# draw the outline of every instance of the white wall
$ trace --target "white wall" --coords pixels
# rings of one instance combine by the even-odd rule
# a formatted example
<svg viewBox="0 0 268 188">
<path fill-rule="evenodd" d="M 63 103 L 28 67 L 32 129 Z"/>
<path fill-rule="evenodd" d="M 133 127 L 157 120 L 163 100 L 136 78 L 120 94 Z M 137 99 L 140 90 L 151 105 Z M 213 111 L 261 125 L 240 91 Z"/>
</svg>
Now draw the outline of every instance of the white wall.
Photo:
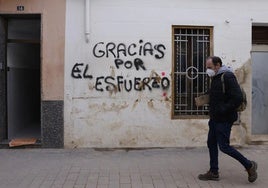
<svg viewBox="0 0 268 188">
<path fill-rule="evenodd" d="M 96 77 L 105 76 L 122 76 L 127 79 L 132 79 L 136 77 L 149 77 L 153 71 L 160 75 L 164 72 L 169 79 L 172 68 L 172 25 L 207 26 L 214 26 L 214 54 L 220 56 L 226 64 L 230 65 L 235 69 L 242 67 L 246 62 L 250 62 L 251 38 L 251 29 L 252 23 L 268 23 L 268 2 L 264 1 L 254 2 L 249 0 L 237 1 L 185 0 L 181 1 L 171 0 L 164 1 L 156 0 L 91 0 L 90 42 L 86 44 L 84 33 L 85 29 L 84 18 L 84 0 L 67 0 L 66 21 L 65 74 L 65 147 L 156 147 L 195 146 L 206 145 L 207 129 L 207 120 L 171 120 L 171 101 L 164 98 L 162 89 L 138 91 L 133 90 L 129 92 L 124 91 L 118 92 L 98 91 L 94 88 Z M 94 45 L 100 42 L 108 43 L 112 42 L 116 44 L 123 43 L 128 46 L 133 43 L 138 45 L 141 38 L 144 42 L 150 42 L 154 45 L 163 44 L 166 48 L 164 58 L 158 59 L 151 55 L 143 56 L 138 55 L 125 57 L 121 59 L 133 61 L 136 57 L 142 59 L 147 71 L 142 70 L 128 69 L 121 67 L 117 69 L 114 63 L 114 57 L 108 57 L 96 58 L 93 54 Z M 246 131 L 251 122 L 250 107 L 242 115 L 242 127 L 234 127 L 232 142 L 237 144 L 244 143 L 250 132 Z M 92 75 L 94 79 L 76 79 L 71 76 L 72 68 L 77 63 L 83 63 L 88 66 L 87 74 Z M 247 74 L 245 86 L 250 96 L 251 88 L 251 76 Z M 171 98 L 172 88 L 167 91 L 167 96 Z M 250 65 L 247 71 L 251 72 Z M 101 86 L 105 89 L 105 85 Z"/>
</svg>

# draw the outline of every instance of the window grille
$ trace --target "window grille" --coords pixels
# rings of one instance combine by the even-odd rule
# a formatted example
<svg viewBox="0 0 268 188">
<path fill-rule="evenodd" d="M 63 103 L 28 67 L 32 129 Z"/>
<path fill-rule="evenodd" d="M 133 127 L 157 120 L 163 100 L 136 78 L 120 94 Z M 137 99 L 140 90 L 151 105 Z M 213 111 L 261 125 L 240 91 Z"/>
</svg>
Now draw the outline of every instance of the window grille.
<svg viewBox="0 0 268 188">
<path fill-rule="evenodd" d="M 174 27 L 173 30 L 173 87 L 173 117 L 177 117 L 180 118 L 192 116 L 195 117 L 208 116 L 208 105 L 200 107 L 195 106 L 195 97 L 202 95 L 208 91 L 209 83 L 209 79 L 206 73 L 206 68 L 205 66 L 206 58 L 212 54 L 211 46 L 212 32 L 212 28 L 182 28 Z"/>
</svg>

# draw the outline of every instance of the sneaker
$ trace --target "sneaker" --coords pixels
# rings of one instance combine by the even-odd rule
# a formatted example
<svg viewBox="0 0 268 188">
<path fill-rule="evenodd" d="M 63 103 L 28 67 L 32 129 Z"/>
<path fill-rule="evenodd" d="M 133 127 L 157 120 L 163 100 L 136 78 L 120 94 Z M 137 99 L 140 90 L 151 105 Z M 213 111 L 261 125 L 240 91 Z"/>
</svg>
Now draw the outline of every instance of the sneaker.
<svg viewBox="0 0 268 188">
<path fill-rule="evenodd" d="M 210 171 L 206 172 L 208 173 L 202 174 L 201 174 L 198 176 L 199 180 L 205 180 L 203 181 L 211 180 L 218 181 L 219 179 L 219 173 L 214 173 Z"/>
<path fill-rule="evenodd" d="M 254 182 L 257 178 L 257 163 L 255 161 L 251 161 L 252 167 L 248 169 L 247 168 L 248 176 L 248 181 L 250 182 Z"/>
</svg>

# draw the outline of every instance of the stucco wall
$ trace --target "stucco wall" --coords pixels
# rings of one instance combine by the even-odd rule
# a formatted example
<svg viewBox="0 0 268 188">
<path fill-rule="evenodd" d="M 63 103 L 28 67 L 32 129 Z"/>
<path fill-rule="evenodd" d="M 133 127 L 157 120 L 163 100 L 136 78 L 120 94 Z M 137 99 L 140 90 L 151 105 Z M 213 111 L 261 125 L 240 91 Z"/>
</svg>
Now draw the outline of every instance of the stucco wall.
<svg viewBox="0 0 268 188">
<path fill-rule="evenodd" d="M 241 116 L 241 126 L 234 126 L 232 134 L 232 144 L 242 144 L 250 140 L 251 114 L 251 62 L 250 58 L 251 44 L 251 29 L 252 23 L 268 23 L 268 2 L 262 1 L 258 3 L 249 0 L 243 1 L 219 1 L 201 0 L 183 1 L 169 0 L 165 1 L 155 0 L 142 1 L 122 0 L 91 0 L 90 25 L 90 42 L 86 44 L 84 34 L 85 29 L 84 18 L 84 0 L 67 0 L 65 62 L 65 146 L 70 147 L 168 147 L 201 146 L 206 145 L 207 129 L 207 119 L 177 120 L 171 120 L 171 101 L 172 87 L 166 90 L 162 88 L 140 91 L 133 89 L 129 92 L 115 90 L 108 92 L 102 78 L 97 81 L 97 77 L 114 77 L 121 76 L 125 79 L 134 79 L 134 77 L 149 77 L 156 73 L 161 77 L 171 79 L 170 75 L 172 70 L 172 25 L 207 26 L 213 26 L 213 44 L 214 54 L 221 57 L 226 65 L 230 65 L 236 70 L 240 81 L 248 93 L 249 106 Z M 130 70 L 121 65 L 117 68 L 114 62 L 115 57 L 110 53 L 100 57 L 103 53 L 98 50 L 105 50 L 108 43 L 114 43 L 117 47 L 121 42 L 128 47 L 132 44 L 139 46 L 149 41 L 153 45 L 163 45 L 165 49 L 161 58 L 156 58 L 157 50 L 151 55 L 138 54 L 125 56 L 120 54 L 121 59 L 133 62 L 136 57 L 143 60 L 146 70 L 137 70 L 133 66 Z M 100 42 L 104 42 L 97 46 L 94 57 L 94 46 Z M 101 88 L 105 91 L 96 90 Z"/>
<path fill-rule="evenodd" d="M 65 24 L 65 18 L 66 0 L 56 0 L 58 1 L 48 0 L 45 1 L 41 0 L 0 0 L 0 14 L 17 14 L 36 13 L 41 14 L 42 29 L 41 31 L 42 35 L 41 40 L 41 58 L 42 96 L 42 100 L 63 100 L 64 96 L 64 58 Z M 17 6 L 24 6 L 24 11 L 17 11 Z"/>
</svg>

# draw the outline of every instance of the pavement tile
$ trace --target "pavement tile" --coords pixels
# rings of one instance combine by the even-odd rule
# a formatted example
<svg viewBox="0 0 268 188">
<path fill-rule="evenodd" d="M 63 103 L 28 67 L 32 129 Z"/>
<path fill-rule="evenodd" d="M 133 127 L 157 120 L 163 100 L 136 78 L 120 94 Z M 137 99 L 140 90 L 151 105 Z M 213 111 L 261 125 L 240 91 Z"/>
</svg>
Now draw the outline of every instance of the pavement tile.
<svg viewBox="0 0 268 188">
<path fill-rule="evenodd" d="M 247 174 L 241 164 L 223 153 L 219 152 L 220 175 L 220 181 L 201 181 L 196 177 L 201 173 L 206 172 L 209 167 L 209 160 L 207 148 L 195 148 L 191 149 L 173 148 L 161 149 L 135 150 L 128 152 L 113 150 L 115 151 L 100 152 L 89 149 L 52 149 L 30 149 L 12 150 L 0 149 L 1 160 L 0 173 L 0 188 L 40 188 L 53 187 L 72 188 L 76 187 L 91 188 L 96 188 L 100 187 L 113 188 L 127 187 L 136 188 L 200 188 L 242 188 L 246 187 L 255 188 L 267 188 L 268 178 L 268 165 L 267 161 L 268 155 L 268 145 L 260 146 L 247 146 L 243 148 L 239 148 L 239 151 L 249 159 L 257 161 L 259 165 L 258 173 L 259 177 L 256 182 L 250 184 L 247 180 Z"/>
<path fill-rule="evenodd" d="M 120 184 L 127 184 L 131 182 L 131 181 L 130 177 L 120 177 Z"/>
<path fill-rule="evenodd" d="M 108 185 L 109 183 L 109 177 L 99 177 L 98 181 L 98 185 Z"/>
</svg>

